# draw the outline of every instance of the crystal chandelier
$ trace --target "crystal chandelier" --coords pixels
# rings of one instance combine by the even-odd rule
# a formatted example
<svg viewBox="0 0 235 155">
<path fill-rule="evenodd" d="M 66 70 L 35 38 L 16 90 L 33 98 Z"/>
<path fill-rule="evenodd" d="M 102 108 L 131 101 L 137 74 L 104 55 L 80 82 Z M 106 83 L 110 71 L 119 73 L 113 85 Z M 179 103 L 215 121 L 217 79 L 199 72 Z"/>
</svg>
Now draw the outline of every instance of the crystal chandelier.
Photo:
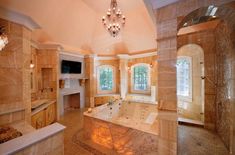
<svg viewBox="0 0 235 155">
<path fill-rule="evenodd" d="M 126 21 L 126 17 L 123 15 L 122 14 L 121 10 L 119 9 L 117 5 L 117 1 L 115 0 L 111 0 L 110 8 L 108 10 L 106 14 L 106 16 L 103 16 L 102 21 L 102 22 L 104 26 L 109 32 L 112 37 L 116 37 L 120 31 L 121 30 L 121 26 L 124 26 Z"/>
<path fill-rule="evenodd" d="M 2 51 L 2 50 L 6 45 L 7 43 L 8 45 L 8 39 L 4 32 L 4 28 L 2 27 L 0 27 L 0 51 Z"/>
</svg>

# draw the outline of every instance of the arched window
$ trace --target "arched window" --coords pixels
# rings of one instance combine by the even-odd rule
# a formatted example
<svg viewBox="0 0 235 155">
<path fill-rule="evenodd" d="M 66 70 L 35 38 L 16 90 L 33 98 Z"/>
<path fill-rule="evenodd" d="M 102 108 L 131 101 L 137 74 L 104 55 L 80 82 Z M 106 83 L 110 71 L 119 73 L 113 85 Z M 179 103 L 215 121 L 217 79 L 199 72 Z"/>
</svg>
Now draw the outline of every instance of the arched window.
<svg viewBox="0 0 235 155">
<path fill-rule="evenodd" d="M 105 65 L 101 65 L 103 66 L 99 66 L 97 70 L 98 88 L 98 93 L 114 93 L 115 91 L 115 71 L 113 66 Z"/>
<path fill-rule="evenodd" d="M 187 56 L 181 56 L 177 58 L 177 95 L 184 98 L 191 99 L 192 97 L 192 58 Z"/>
<path fill-rule="evenodd" d="M 146 93 L 150 92 L 150 65 L 148 64 L 144 64 L 140 63 L 142 64 L 137 64 L 133 66 L 132 65 L 131 72 L 131 92 L 134 93 Z"/>
</svg>

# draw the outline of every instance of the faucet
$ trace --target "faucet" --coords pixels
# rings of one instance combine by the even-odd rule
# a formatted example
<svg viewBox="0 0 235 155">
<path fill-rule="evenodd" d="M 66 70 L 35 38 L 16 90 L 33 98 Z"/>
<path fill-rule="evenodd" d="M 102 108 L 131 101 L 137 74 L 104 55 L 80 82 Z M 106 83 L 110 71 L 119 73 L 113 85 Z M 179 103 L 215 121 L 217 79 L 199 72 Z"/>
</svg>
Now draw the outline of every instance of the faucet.
<svg viewBox="0 0 235 155">
<path fill-rule="evenodd" d="M 112 105 L 117 101 L 119 100 L 117 99 L 113 100 L 110 100 L 107 105 L 107 106 L 111 106 Z"/>
</svg>

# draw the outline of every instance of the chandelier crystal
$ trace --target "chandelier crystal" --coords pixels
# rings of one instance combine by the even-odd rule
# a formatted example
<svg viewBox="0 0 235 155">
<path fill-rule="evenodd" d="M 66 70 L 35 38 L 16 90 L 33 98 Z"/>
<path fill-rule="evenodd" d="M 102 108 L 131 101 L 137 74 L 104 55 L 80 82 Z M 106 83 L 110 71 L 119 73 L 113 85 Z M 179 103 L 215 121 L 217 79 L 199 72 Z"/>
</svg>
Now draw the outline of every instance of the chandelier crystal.
<svg viewBox="0 0 235 155">
<path fill-rule="evenodd" d="M 1 52 L 6 45 L 7 43 L 8 45 L 8 38 L 5 34 L 4 32 L 4 28 L 2 27 L 0 27 L 0 50 Z"/>
<path fill-rule="evenodd" d="M 121 29 L 121 27 L 123 27 L 124 26 L 126 21 L 126 17 L 124 15 L 123 16 L 121 11 L 118 7 L 117 2 L 116 0 L 111 0 L 111 2 L 110 7 L 106 13 L 106 15 L 102 17 L 102 22 L 104 26 L 105 27 L 112 37 L 116 37 L 119 33 Z"/>
</svg>

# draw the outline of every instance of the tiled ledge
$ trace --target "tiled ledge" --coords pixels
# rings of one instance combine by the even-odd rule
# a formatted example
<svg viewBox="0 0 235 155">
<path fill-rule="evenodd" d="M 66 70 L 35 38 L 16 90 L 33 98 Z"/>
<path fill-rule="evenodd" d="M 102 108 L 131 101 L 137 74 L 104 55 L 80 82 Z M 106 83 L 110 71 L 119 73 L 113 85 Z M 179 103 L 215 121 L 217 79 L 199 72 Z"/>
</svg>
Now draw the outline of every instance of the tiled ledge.
<svg viewBox="0 0 235 155">
<path fill-rule="evenodd" d="M 156 105 L 159 103 L 157 101 L 153 102 L 153 101 L 139 100 L 133 100 L 135 99 L 131 100 L 123 100 L 126 101 L 137 103 L 147 104 L 151 104 Z"/>
<path fill-rule="evenodd" d="M 14 108 L 10 109 L 0 112 L 0 125 L 10 124 L 15 122 L 24 120 L 25 118 L 25 111 L 26 109 L 22 107 L 18 108 Z"/>
<path fill-rule="evenodd" d="M 99 97 L 108 96 L 120 96 L 120 94 L 98 94 L 96 95 L 95 96 L 95 97 Z"/>
<path fill-rule="evenodd" d="M 81 93 L 81 90 L 74 88 L 65 88 L 60 90 L 60 94 L 66 96 L 64 95 L 69 95 L 74 94 Z"/>
<path fill-rule="evenodd" d="M 26 149 L 26 148 L 31 146 L 39 142 L 56 134 L 63 131 L 65 128 L 66 127 L 58 123 L 54 123 L 54 124 L 48 126 L 30 133 L 27 134 L 2 144 L 0 144 L 0 154 L 13 154 L 21 150 Z"/>
<path fill-rule="evenodd" d="M 0 115 L 3 115 L 17 112 L 22 111 L 26 110 L 24 109 L 26 108 L 15 108 L 13 109 L 12 109 L 5 111 L 0 112 Z"/>
</svg>

